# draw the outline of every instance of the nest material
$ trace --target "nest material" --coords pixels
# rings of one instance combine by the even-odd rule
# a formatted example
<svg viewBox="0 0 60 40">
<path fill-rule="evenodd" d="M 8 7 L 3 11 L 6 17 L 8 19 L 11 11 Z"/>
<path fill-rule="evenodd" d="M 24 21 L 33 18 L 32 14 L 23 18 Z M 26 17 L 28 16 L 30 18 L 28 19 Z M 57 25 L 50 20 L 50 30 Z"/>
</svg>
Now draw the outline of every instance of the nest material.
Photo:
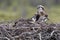
<svg viewBox="0 0 60 40">
<path fill-rule="evenodd" d="M 5 39 L 10 40 L 15 40 L 13 39 L 18 40 L 60 40 L 60 31 L 59 27 L 60 29 L 60 24 L 52 24 L 44 23 L 46 22 L 40 23 L 38 24 L 37 22 L 33 23 L 28 23 L 32 20 L 22 19 L 18 19 L 20 20 L 13 22 L 16 24 L 12 25 L 12 23 L 6 24 L 1 24 L 0 27 L 0 39 L 3 40 L 7 40 Z"/>
</svg>

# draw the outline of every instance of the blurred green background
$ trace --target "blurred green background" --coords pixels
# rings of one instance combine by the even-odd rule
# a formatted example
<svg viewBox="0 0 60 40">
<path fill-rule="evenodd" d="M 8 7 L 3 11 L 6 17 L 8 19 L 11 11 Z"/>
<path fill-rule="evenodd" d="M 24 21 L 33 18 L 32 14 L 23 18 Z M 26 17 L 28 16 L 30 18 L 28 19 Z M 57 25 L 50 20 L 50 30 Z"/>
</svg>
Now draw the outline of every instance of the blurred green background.
<svg viewBox="0 0 60 40">
<path fill-rule="evenodd" d="M 37 7 L 36 9 L 37 5 L 44 5 L 46 9 L 47 14 L 48 12 L 49 18 L 50 20 L 55 23 L 59 23 L 60 21 L 60 0 L 0 0 L 0 21 L 13 20 L 17 19 L 21 17 L 26 18 L 30 18 L 36 13 Z"/>
</svg>

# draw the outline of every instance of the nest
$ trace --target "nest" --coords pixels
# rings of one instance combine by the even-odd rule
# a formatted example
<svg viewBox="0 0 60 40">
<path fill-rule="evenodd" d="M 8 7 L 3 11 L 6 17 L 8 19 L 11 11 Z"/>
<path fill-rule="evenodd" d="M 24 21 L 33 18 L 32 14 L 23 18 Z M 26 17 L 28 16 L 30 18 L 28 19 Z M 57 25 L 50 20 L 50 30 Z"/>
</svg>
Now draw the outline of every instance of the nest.
<svg viewBox="0 0 60 40">
<path fill-rule="evenodd" d="M 13 23 L 4 24 L 0 24 L 0 40 L 15 40 L 13 39 L 18 40 L 60 40 L 60 30 L 59 27 L 60 29 L 60 24 L 52 24 L 51 22 L 51 24 L 43 22 L 44 23 L 37 23 L 39 22 L 31 23 L 31 20 L 29 19 L 19 19 L 18 21 L 14 21 Z M 12 26 L 12 24 L 13 24 L 13 25 Z"/>
</svg>

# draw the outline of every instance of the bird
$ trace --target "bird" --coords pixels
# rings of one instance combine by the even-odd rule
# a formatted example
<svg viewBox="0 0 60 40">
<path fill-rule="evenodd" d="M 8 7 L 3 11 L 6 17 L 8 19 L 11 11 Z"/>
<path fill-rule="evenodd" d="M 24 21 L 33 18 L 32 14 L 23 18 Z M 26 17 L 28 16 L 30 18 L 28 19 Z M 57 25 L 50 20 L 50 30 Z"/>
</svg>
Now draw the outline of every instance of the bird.
<svg viewBox="0 0 60 40">
<path fill-rule="evenodd" d="M 31 19 L 35 22 L 38 21 L 42 16 L 42 21 L 45 22 L 43 21 L 47 21 L 48 17 L 48 15 L 45 10 L 45 7 L 41 5 L 38 5 L 37 7 L 37 11 Z"/>
</svg>

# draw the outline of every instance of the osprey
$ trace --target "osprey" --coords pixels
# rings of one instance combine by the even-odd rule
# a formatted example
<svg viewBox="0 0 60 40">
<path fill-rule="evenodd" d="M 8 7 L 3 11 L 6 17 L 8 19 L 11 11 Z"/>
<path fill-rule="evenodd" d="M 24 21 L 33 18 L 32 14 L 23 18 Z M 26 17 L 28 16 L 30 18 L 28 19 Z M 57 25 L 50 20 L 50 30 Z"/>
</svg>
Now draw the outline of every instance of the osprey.
<svg viewBox="0 0 60 40">
<path fill-rule="evenodd" d="M 41 20 L 42 22 L 47 21 L 48 17 L 47 13 L 45 12 L 45 9 L 44 6 L 40 5 L 37 6 L 37 11 L 36 14 L 32 17 L 32 19 L 35 23 L 36 21 Z M 42 20 L 41 19 L 42 19 Z"/>
</svg>

